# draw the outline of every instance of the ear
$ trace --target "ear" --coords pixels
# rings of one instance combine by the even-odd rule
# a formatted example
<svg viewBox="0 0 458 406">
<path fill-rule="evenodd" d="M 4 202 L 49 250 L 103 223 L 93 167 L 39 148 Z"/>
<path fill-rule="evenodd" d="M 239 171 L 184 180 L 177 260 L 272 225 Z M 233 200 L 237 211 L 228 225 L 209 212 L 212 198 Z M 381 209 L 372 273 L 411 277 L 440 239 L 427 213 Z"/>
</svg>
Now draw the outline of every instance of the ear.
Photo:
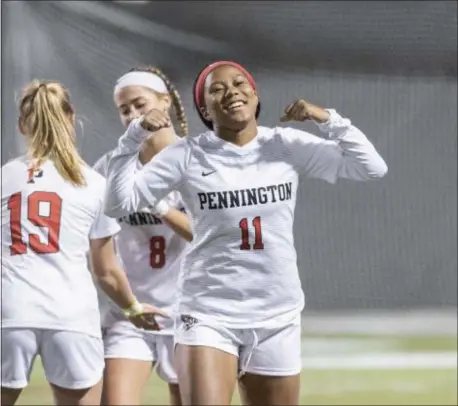
<svg viewBox="0 0 458 406">
<path fill-rule="evenodd" d="M 163 94 L 165 95 L 161 95 L 160 102 L 162 107 L 164 111 L 168 111 L 170 109 L 171 105 L 171 96 L 168 94 Z"/>
<path fill-rule="evenodd" d="M 21 119 L 19 117 L 18 122 L 18 128 L 21 134 L 25 136 L 25 133 L 23 123 Z"/>
<path fill-rule="evenodd" d="M 200 108 L 200 111 L 204 119 L 208 121 L 212 121 L 208 111 L 206 107 L 204 106 Z"/>
</svg>

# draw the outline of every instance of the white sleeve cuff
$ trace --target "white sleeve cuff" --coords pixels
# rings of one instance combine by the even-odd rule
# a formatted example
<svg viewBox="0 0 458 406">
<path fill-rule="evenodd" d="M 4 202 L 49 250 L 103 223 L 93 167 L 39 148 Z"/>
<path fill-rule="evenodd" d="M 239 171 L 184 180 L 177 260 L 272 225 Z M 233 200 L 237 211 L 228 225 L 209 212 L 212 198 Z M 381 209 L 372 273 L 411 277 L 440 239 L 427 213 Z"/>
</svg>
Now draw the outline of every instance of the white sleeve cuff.
<svg viewBox="0 0 458 406">
<path fill-rule="evenodd" d="M 168 203 L 163 200 L 162 199 L 153 209 L 153 214 L 158 216 L 159 217 L 163 217 L 169 212 L 171 207 L 170 206 Z"/>
<path fill-rule="evenodd" d="M 133 120 L 131 123 L 128 128 L 128 137 L 134 141 L 139 144 L 142 144 L 145 139 L 149 136 L 149 132 L 144 129 L 141 125 L 141 122 L 143 118 L 143 116 Z"/>
<path fill-rule="evenodd" d="M 329 119 L 324 123 L 316 123 L 320 131 L 328 134 L 331 139 L 338 138 L 341 132 L 335 130 L 347 129 L 351 126 L 351 122 L 349 119 L 341 117 L 334 109 L 325 109 L 330 115 Z"/>
</svg>

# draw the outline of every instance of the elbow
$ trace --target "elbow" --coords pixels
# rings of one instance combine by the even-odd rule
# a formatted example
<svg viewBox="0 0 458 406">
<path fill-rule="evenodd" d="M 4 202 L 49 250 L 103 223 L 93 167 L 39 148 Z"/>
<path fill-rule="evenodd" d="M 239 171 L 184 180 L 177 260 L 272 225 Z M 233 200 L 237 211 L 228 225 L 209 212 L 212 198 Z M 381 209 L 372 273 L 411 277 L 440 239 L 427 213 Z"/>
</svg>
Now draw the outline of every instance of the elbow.
<svg viewBox="0 0 458 406">
<path fill-rule="evenodd" d="M 122 204 L 116 205 L 111 204 L 109 201 L 106 201 L 104 207 L 104 213 L 109 217 L 117 219 L 118 218 L 124 215 L 129 212 L 129 207 L 128 209 L 127 205 Z"/>
<path fill-rule="evenodd" d="M 111 218 L 117 219 L 118 218 L 122 216 L 121 212 L 115 208 L 105 206 L 104 211 L 105 215 Z"/>
<path fill-rule="evenodd" d="M 388 172 L 388 168 L 386 163 L 381 157 L 380 159 L 375 166 L 374 164 L 369 172 L 369 178 L 374 180 L 383 178 L 387 173 Z"/>
<path fill-rule="evenodd" d="M 354 163 L 343 167 L 339 177 L 341 177 L 358 181 L 368 181 L 380 179 L 384 177 L 387 173 L 388 169 L 387 165 L 384 160 L 381 158 L 375 161 L 373 160 L 365 162 Z"/>
</svg>

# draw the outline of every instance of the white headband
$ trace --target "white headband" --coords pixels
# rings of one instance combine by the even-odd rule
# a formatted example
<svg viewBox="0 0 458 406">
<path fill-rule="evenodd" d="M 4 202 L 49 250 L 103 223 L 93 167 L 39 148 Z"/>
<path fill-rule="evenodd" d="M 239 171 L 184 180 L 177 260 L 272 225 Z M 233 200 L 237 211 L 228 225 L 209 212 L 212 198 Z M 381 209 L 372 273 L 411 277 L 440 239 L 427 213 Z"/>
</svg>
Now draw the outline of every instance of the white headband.
<svg viewBox="0 0 458 406">
<path fill-rule="evenodd" d="M 126 74 L 119 78 L 115 86 L 114 91 L 115 95 L 119 90 L 128 86 L 142 86 L 153 90 L 159 93 L 167 93 L 169 92 L 165 83 L 160 77 L 155 74 L 151 72 L 142 72 L 134 71 Z"/>
</svg>

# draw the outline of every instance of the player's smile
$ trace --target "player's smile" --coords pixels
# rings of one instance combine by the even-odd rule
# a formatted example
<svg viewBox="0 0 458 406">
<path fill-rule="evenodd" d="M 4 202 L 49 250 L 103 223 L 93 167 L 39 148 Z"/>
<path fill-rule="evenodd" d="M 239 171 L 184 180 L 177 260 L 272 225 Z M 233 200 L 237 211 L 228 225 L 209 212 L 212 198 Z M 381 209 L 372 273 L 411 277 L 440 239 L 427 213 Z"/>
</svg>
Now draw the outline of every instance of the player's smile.
<svg viewBox="0 0 458 406">
<path fill-rule="evenodd" d="M 230 101 L 230 102 L 223 105 L 223 107 L 226 111 L 231 112 L 235 112 L 240 110 L 244 108 L 247 103 L 246 101 L 240 100 L 236 100 L 234 101 Z"/>
</svg>

